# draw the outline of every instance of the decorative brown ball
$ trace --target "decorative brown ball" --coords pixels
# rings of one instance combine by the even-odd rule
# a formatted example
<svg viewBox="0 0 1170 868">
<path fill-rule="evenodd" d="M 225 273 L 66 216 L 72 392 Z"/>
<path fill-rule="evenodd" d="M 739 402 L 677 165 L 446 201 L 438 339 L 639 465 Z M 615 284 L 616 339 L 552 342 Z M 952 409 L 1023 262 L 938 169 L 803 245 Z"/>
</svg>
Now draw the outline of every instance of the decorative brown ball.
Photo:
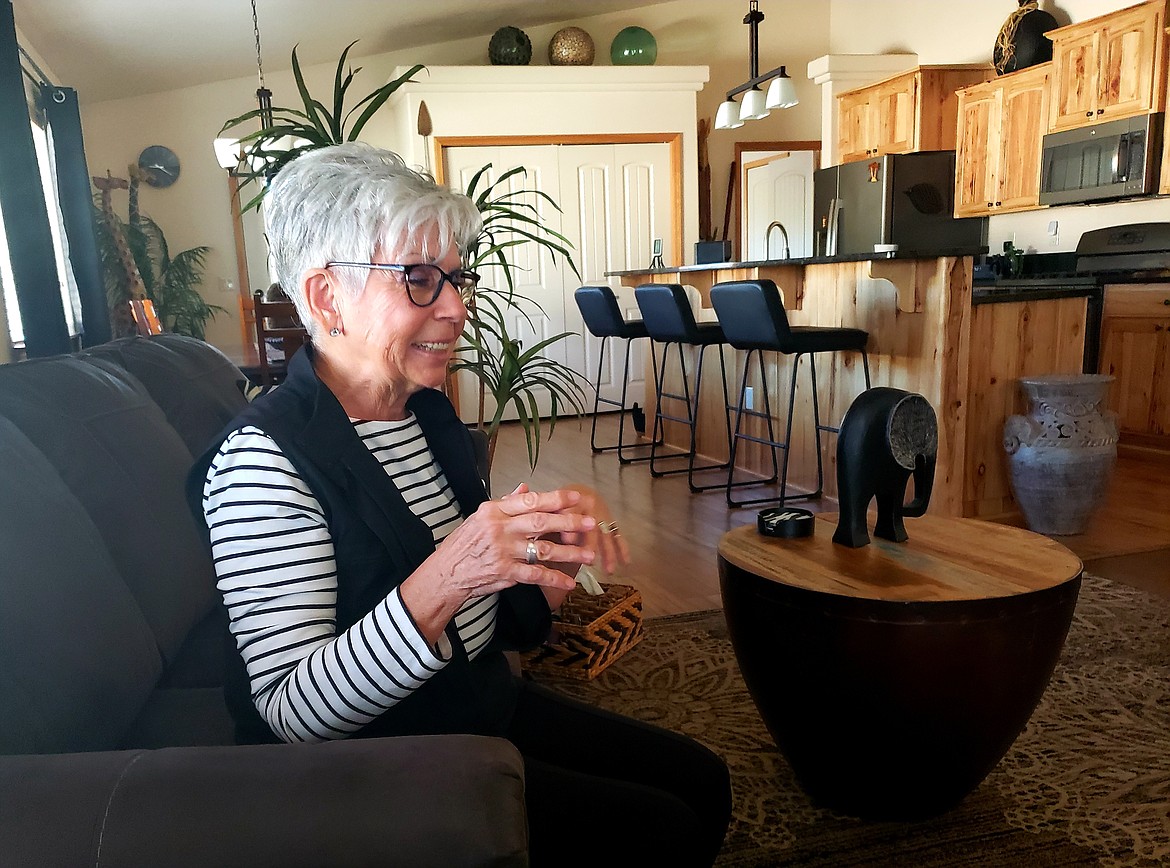
<svg viewBox="0 0 1170 868">
<path fill-rule="evenodd" d="M 592 38 L 584 29 L 575 26 L 564 28 L 555 33 L 550 41 L 548 49 L 549 62 L 553 65 L 592 65 L 595 57 L 595 46 Z"/>
</svg>

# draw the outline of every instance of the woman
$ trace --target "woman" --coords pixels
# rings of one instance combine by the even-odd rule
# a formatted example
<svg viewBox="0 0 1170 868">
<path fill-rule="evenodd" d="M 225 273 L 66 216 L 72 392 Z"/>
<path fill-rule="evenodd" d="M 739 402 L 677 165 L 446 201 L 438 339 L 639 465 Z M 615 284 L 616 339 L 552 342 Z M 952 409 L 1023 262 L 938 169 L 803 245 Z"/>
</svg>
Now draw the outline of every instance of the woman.
<svg viewBox="0 0 1170 868">
<path fill-rule="evenodd" d="M 290 163 L 273 179 L 266 201 L 266 228 L 274 266 L 310 333 L 310 343 L 290 361 L 287 380 L 240 415 L 192 471 L 190 493 L 207 525 L 217 576 L 239 651 L 226 686 L 241 740 L 318 741 L 342 737 L 457 732 L 503 736 L 524 754 L 532 864 L 562 864 L 587 855 L 581 834 L 590 818 L 621 817 L 597 835 L 595 857 L 666 858 L 668 863 L 710 864 L 718 850 L 730 816 L 728 770 L 719 758 L 690 739 L 575 703 L 513 676 L 502 651 L 538 645 L 582 564 L 597 564 L 608 571 L 629 559 L 604 503 L 588 489 L 530 492 L 524 484 L 500 500 L 488 500 L 476 471 L 468 434 L 439 387 L 468 315 L 461 296 L 478 278 L 461 267 L 462 255 L 480 230 L 480 217 L 472 201 L 406 168 L 398 156 L 357 143 L 316 150 Z M 630 829 L 630 840 L 617 845 L 613 826 Z"/>
</svg>

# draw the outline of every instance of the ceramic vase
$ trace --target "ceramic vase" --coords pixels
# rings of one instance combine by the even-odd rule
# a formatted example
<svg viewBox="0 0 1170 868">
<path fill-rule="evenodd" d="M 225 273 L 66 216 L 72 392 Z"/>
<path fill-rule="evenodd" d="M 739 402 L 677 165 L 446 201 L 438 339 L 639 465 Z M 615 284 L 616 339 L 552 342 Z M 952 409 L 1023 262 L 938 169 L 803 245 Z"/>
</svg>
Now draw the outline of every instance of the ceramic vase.
<svg viewBox="0 0 1170 868">
<path fill-rule="evenodd" d="M 993 49 L 993 63 L 998 75 L 1002 75 L 1048 61 L 1052 59 L 1052 42 L 1044 34 L 1058 26 L 1054 15 L 1038 9 L 1039 3 L 1034 0 L 1019 0 L 1019 8 L 1009 16 L 999 33 Z"/>
<path fill-rule="evenodd" d="M 1091 374 L 1087 375 L 1058 375 L 1020 379 L 1020 384 L 1031 405 L 1028 416 L 1009 416 L 1004 429 L 1004 446 L 1008 456 L 1013 491 L 1030 530 L 1051 535 L 1082 534 L 1094 509 L 1100 504 L 1106 492 L 1116 459 L 1118 432 L 1115 412 L 1102 408 L 1113 376 Z"/>
<path fill-rule="evenodd" d="M 636 26 L 630 26 L 623 29 L 616 35 L 611 44 L 611 62 L 615 65 L 653 65 L 657 58 L 657 44 L 654 35 L 644 28 Z"/>
</svg>

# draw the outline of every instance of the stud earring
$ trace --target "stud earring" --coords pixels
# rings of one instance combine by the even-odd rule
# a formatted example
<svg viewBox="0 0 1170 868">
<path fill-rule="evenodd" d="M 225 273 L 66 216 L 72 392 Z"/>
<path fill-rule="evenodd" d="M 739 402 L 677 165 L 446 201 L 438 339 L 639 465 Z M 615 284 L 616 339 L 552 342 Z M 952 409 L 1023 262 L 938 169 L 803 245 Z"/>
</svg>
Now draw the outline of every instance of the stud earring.
<svg viewBox="0 0 1170 868">
<path fill-rule="evenodd" d="M 339 336 L 343 333 L 340 327 L 334 326 L 336 327 L 331 328 L 329 332 L 330 336 L 335 337 Z"/>
</svg>

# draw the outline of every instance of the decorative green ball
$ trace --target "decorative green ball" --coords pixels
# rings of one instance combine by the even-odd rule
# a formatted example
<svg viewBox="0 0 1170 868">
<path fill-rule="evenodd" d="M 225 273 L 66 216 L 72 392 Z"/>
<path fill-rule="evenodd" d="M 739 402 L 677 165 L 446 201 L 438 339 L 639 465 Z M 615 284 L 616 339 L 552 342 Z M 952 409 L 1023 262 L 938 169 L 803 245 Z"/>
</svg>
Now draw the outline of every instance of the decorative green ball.
<svg viewBox="0 0 1170 868">
<path fill-rule="evenodd" d="M 493 35 L 489 43 L 488 52 L 490 63 L 494 65 L 529 65 L 532 54 L 531 40 L 525 32 L 513 26 L 505 26 L 498 29 Z"/>
<path fill-rule="evenodd" d="M 621 30 L 615 37 L 611 45 L 611 60 L 614 65 L 652 65 L 656 62 L 657 54 L 657 46 L 655 37 L 647 30 L 638 26 L 630 26 Z"/>
</svg>

